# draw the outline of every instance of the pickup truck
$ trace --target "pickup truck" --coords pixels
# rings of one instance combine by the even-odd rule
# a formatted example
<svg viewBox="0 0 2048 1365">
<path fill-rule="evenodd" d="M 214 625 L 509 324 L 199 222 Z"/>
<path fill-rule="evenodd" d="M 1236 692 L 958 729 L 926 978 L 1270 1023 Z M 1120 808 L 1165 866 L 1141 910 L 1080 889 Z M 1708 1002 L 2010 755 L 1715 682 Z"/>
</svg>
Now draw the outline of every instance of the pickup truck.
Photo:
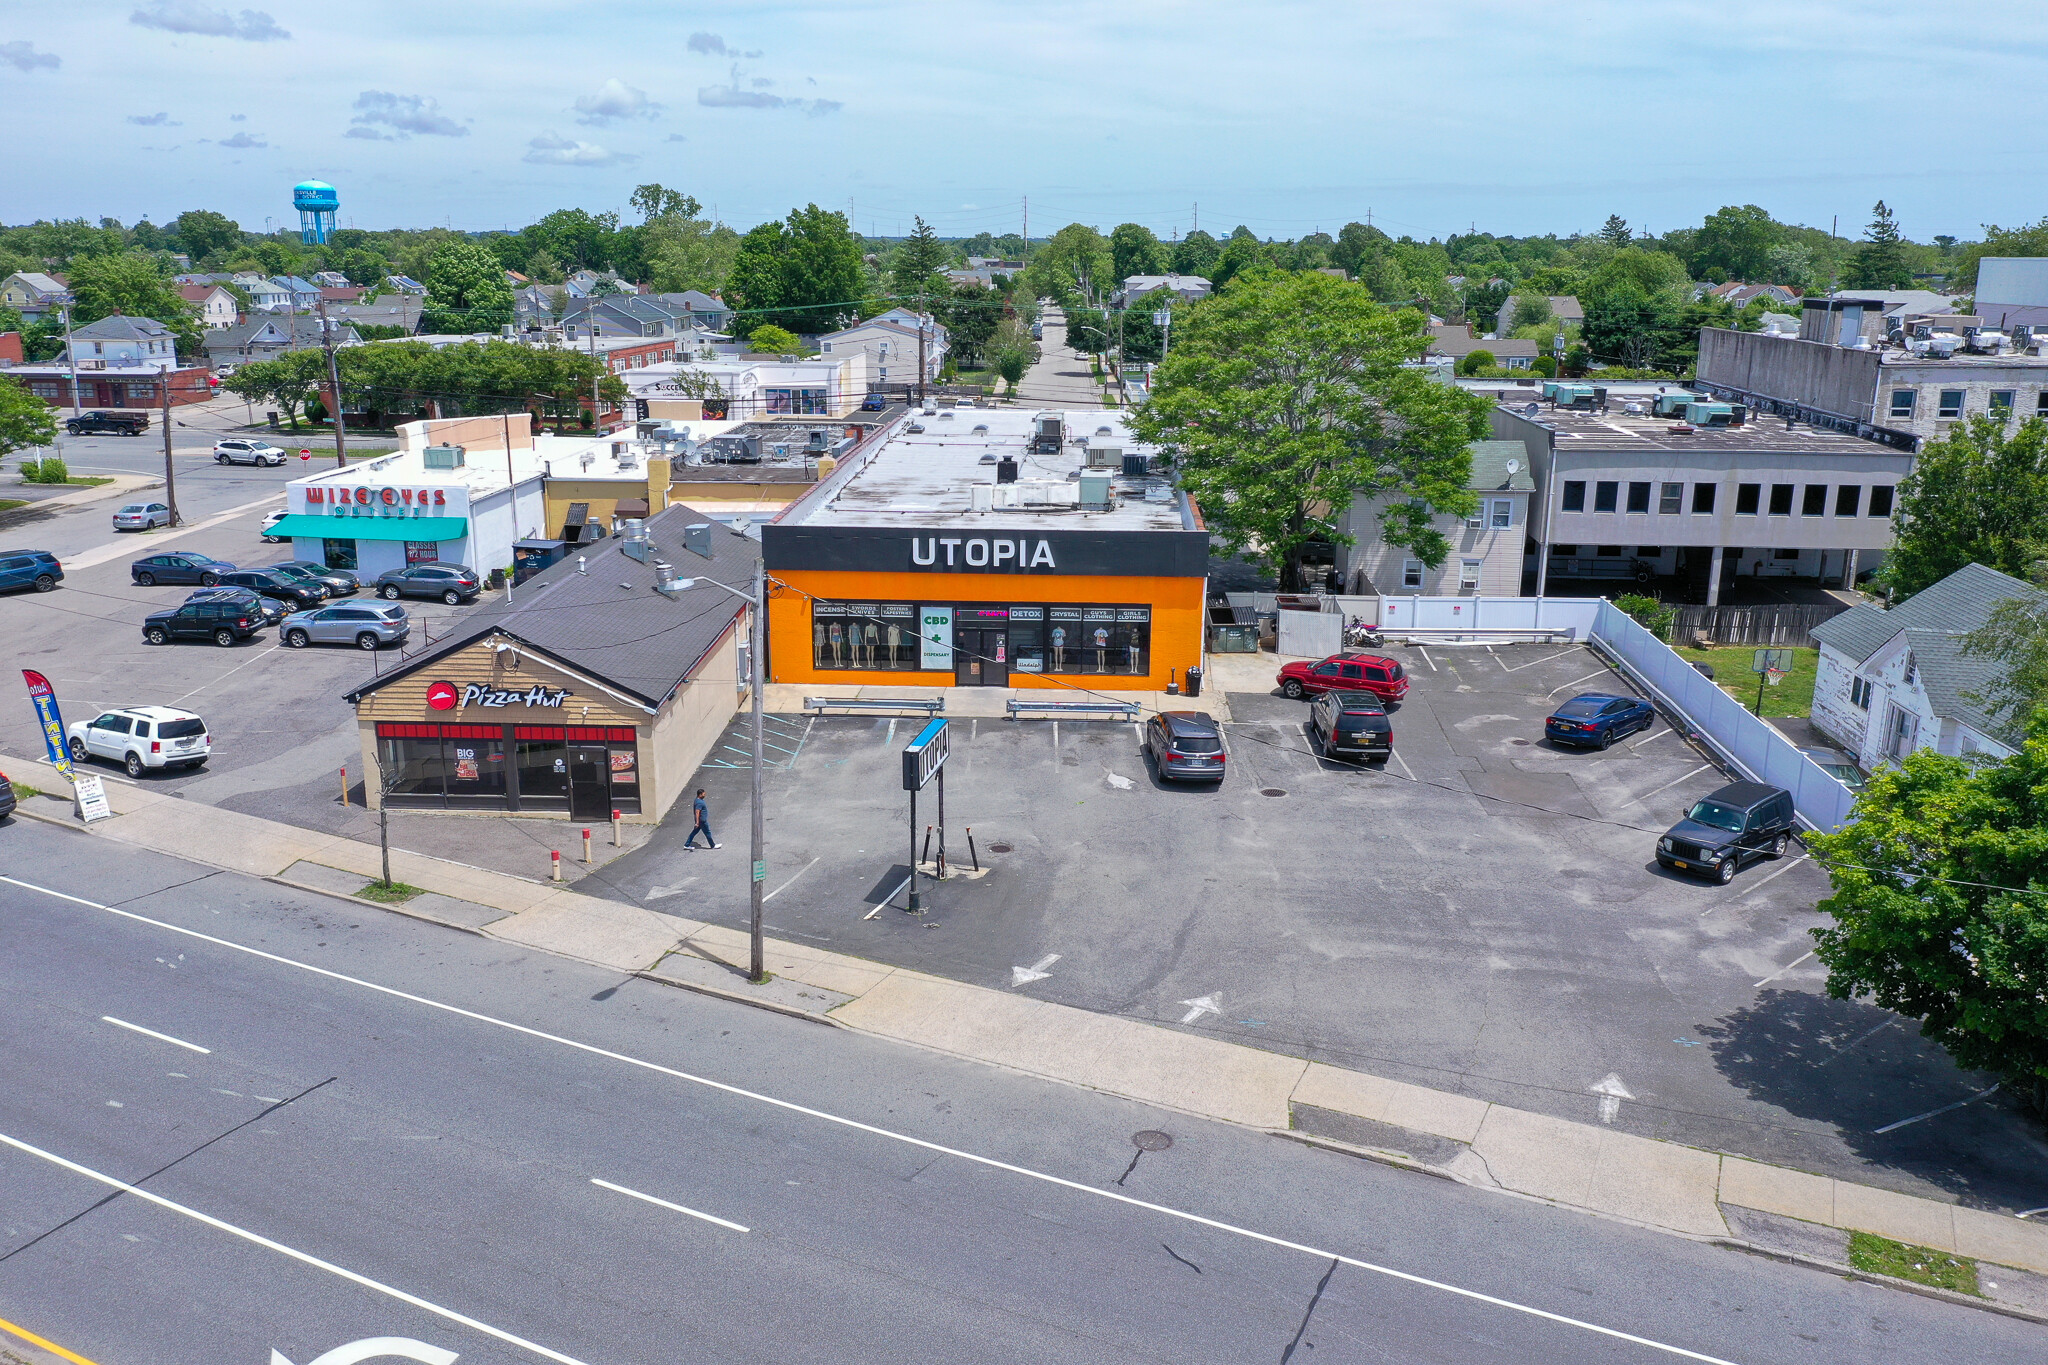
<svg viewBox="0 0 2048 1365">
<path fill-rule="evenodd" d="M 106 433 L 139 436 L 151 428 L 150 416 L 145 412 L 117 412 L 100 410 L 65 419 L 65 429 L 69 435 L 100 434 Z"/>
</svg>

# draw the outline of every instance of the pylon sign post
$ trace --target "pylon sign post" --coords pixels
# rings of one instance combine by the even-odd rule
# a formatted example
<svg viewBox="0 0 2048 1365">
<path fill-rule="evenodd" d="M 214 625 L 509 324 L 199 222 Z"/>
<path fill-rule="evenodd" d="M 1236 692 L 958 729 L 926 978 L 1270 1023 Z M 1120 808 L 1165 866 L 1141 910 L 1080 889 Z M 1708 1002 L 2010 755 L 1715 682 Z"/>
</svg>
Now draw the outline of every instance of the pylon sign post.
<svg viewBox="0 0 2048 1365">
<path fill-rule="evenodd" d="M 939 856 L 934 870 L 943 876 L 944 856 L 944 765 L 950 752 L 950 733 L 946 719 L 936 718 L 922 728 L 903 750 L 903 786 L 910 795 L 910 873 L 907 912 L 918 913 L 922 908 L 922 900 L 918 887 L 920 856 L 918 845 L 917 793 L 936 779 L 938 796 Z"/>
</svg>

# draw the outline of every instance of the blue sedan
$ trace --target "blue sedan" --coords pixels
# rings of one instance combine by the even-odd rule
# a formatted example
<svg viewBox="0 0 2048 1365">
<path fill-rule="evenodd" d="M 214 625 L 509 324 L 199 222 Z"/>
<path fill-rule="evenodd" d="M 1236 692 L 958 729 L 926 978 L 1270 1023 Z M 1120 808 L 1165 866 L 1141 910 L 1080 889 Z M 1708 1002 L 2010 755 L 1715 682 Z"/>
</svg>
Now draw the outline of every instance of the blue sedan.
<svg viewBox="0 0 2048 1365">
<path fill-rule="evenodd" d="M 156 584 L 197 584 L 210 587 L 216 584 L 222 576 L 236 571 L 236 565 L 194 552 L 156 554 L 131 563 L 131 575 L 134 583 L 141 586 L 152 586 Z"/>
<path fill-rule="evenodd" d="M 1655 710 L 1650 704 L 1638 698 L 1597 693 L 1586 693 L 1575 697 L 1560 706 L 1545 721 L 1545 735 L 1555 744 L 1605 749 L 1618 738 L 1650 727 L 1655 721 Z"/>
</svg>

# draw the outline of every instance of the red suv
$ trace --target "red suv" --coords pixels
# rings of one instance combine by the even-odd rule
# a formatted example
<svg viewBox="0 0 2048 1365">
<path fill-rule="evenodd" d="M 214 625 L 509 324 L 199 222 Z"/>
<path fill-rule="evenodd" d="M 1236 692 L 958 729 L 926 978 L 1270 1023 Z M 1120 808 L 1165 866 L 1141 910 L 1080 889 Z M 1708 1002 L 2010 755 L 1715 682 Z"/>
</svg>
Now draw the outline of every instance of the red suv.
<svg viewBox="0 0 2048 1365">
<path fill-rule="evenodd" d="M 1333 690 L 1371 692 L 1384 703 L 1398 703 L 1405 697 L 1410 683 L 1401 664 L 1390 657 L 1358 652 L 1346 652 L 1331 656 L 1319 662 L 1293 662 L 1282 666 L 1277 679 L 1282 694 L 1294 699 Z"/>
</svg>

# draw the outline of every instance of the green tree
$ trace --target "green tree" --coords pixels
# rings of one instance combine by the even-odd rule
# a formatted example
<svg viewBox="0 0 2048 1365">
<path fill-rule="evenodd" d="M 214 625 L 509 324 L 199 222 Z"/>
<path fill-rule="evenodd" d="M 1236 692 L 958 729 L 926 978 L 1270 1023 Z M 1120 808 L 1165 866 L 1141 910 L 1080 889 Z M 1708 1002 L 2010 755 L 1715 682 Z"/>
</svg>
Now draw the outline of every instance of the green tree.
<svg viewBox="0 0 2048 1365">
<path fill-rule="evenodd" d="M 241 364 L 221 386 L 253 403 L 275 404 L 288 420 L 292 430 L 298 430 L 300 414 L 326 381 L 324 353 L 314 347 L 297 351 L 289 351 L 271 359 Z"/>
<path fill-rule="evenodd" d="M 1197 229 L 1171 246 L 1169 263 L 1172 273 L 1208 278 L 1220 251 L 1220 246 L 1211 234 Z"/>
<path fill-rule="evenodd" d="M 1626 284 L 1632 285 L 1645 295 L 1680 294 L 1686 291 L 1689 281 L 1684 263 L 1675 256 L 1660 250 L 1625 246 L 1614 253 L 1590 274 L 1585 285 L 1581 303 Z"/>
<path fill-rule="evenodd" d="M 175 335 L 178 353 L 190 356 L 199 350 L 203 329 L 192 306 L 178 292 L 162 259 L 135 253 L 75 257 L 69 266 L 69 285 L 75 300 L 71 315 L 74 327 L 116 314 L 154 319 L 167 325 Z"/>
<path fill-rule="evenodd" d="M 2025 718 L 2048 704 L 2048 593 L 2036 590 L 1996 603 L 1984 626 L 1963 637 L 1963 653 L 1989 660 L 1996 666 L 1980 691 L 1967 694 L 2009 733 L 2017 731 Z M 2031 571 L 2036 584 L 2048 583 L 2048 563 L 2036 562 Z"/>
<path fill-rule="evenodd" d="M 1626 279 L 1613 288 L 1586 300 L 1582 336 L 1594 359 L 1641 369 L 1657 366 L 1676 342 L 1680 327 L 1679 310 L 1668 294 L 1648 294 Z"/>
<path fill-rule="evenodd" d="M 1732 280 L 1754 280 L 1763 278 L 1768 269 L 1769 249 L 1784 240 L 1784 229 L 1763 208 L 1753 205 L 1727 206 L 1709 215 L 1693 239 L 1694 258 L 1690 268 L 1696 276 Z"/>
<path fill-rule="evenodd" d="M 1219 291 L 1241 273 L 1260 265 L 1265 257 L 1259 241 L 1245 230 L 1233 234 L 1225 243 L 1208 277 Z"/>
<path fill-rule="evenodd" d="M 999 323 L 990 338 L 988 345 L 989 367 L 1008 384 L 1010 396 L 1014 396 L 1017 385 L 1036 356 L 1036 348 L 1030 337 L 1028 327 L 1019 317 L 1005 317 Z"/>
<path fill-rule="evenodd" d="M 948 284 L 941 273 L 949 258 L 949 252 L 921 216 L 916 216 L 912 233 L 896 249 L 890 262 L 890 279 L 896 295 L 901 300 L 921 300 L 946 292 Z"/>
<path fill-rule="evenodd" d="M 1525 294 L 1517 297 L 1512 323 L 1514 329 L 1549 324 L 1554 314 L 1547 295 Z"/>
<path fill-rule="evenodd" d="M 1356 222 L 1349 222 L 1340 230 L 1331 249 L 1331 263 L 1355 276 L 1363 276 L 1367 256 L 1383 252 L 1391 243 L 1391 239 L 1381 230 Z"/>
<path fill-rule="evenodd" d="M 1078 301 L 1097 307 L 1117 285 L 1113 255 L 1107 241 L 1093 228 L 1076 222 L 1061 229 L 1035 253 L 1022 278 L 1035 297 L 1052 298 L 1063 307 Z"/>
<path fill-rule="evenodd" d="M 47 403 L 36 397 L 12 377 L 0 375 L 0 455 L 11 454 L 22 449 L 49 446 L 55 441 L 57 428 L 53 411 Z"/>
<path fill-rule="evenodd" d="M 497 256 L 485 247 L 465 240 L 449 240 L 437 247 L 428 266 L 428 293 L 422 309 L 422 330 L 440 334 L 494 332 L 515 320 L 512 292 Z"/>
<path fill-rule="evenodd" d="M 748 339 L 750 350 L 758 354 L 782 354 L 803 353 L 806 349 L 800 337 L 784 328 L 771 323 L 759 326 L 750 333 Z"/>
<path fill-rule="evenodd" d="M 950 346 L 949 357 L 968 367 L 982 364 L 989 343 L 1002 319 L 1003 300 L 996 291 L 974 283 L 966 283 L 954 287 L 935 305 L 939 319 L 948 330 Z"/>
<path fill-rule="evenodd" d="M 1497 358 L 1493 352 L 1482 348 L 1471 351 L 1458 362 L 1457 369 L 1459 374 L 1468 376 L 1475 375 L 1481 368 L 1491 368 L 1497 364 Z"/>
<path fill-rule="evenodd" d="M 1920 1021 L 1922 1035 L 1942 1046 L 1961 1067 L 1992 1071 L 2041 1108 L 2048 1097 L 2048 952 L 2048 718 L 2036 713 L 2015 756 L 1995 763 L 1920 750 L 1874 776 L 1857 801 L 1854 820 L 1839 832 L 1809 839 L 1817 860 L 1829 873 L 1834 892 L 1818 906 L 1834 923 L 1812 931 L 1819 960 L 1829 968 L 1828 993 L 1838 999 L 1871 998 L 1878 1006 Z"/>
<path fill-rule="evenodd" d="M 2048 422 L 2031 417 L 2014 430 L 1993 418 L 1975 415 L 1941 439 L 1924 443 L 1911 472 L 1898 484 L 1894 522 L 1895 543 L 1877 577 L 1900 595 L 1913 594 L 1973 561 L 2023 579 L 2048 550 Z"/>
<path fill-rule="evenodd" d="M 266 274 L 273 276 L 297 275 L 306 268 L 302 253 L 285 243 L 274 239 L 262 239 L 251 244 L 248 249 Z"/>
<path fill-rule="evenodd" d="M 1874 207 L 1874 218 L 1867 227 L 1863 242 L 1852 257 L 1844 279 L 1845 287 L 1855 289 L 1900 290 L 1911 286 L 1912 272 L 1905 259 L 1899 230 L 1892 212 L 1881 199 Z"/>
<path fill-rule="evenodd" d="M 1598 234 L 1599 238 L 1617 249 L 1628 247 L 1633 239 L 1627 221 L 1617 214 L 1610 214 L 1608 218 Z"/>
<path fill-rule="evenodd" d="M 179 214 L 168 227 L 177 249 L 189 255 L 196 266 L 206 259 L 220 259 L 229 251 L 240 246 L 243 240 L 242 231 L 236 222 L 217 212 L 204 210 L 191 210 Z"/>
<path fill-rule="evenodd" d="M 741 237 L 723 223 L 715 224 L 701 218 L 664 215 L 649 222 L 642 236 L 649 283 L 654 292 L 682 292 L 694 289 L 709 293 L 722 289 L 732 268 Z"/>
<path fill-rule="evenodd" d="M 1124 223 L 1113 229 L 1109 239 L 1112 258 L 1112 275 L 1117 284 L 1134 275 L 1155 275 L 1167 273 L 1168 253 L 1152 232 L 1144 226 L 1133 223 Z"/>
<path fill-rule="evenodd" d="M 1240 278 L 1231 289 L 1177 313 L 1172 351 L 1156 371 L 1154 396 L 1132 413 L 1132 427 L 1141 440 L 1172 448 L 1182 484 L 1199 500 L 1211 525 L 1235 554 L 1251 550 L 1266 558 L 1288 588 L 1302 582 L 1301 554 L 1311 539 L 1344 539 L 1334 521 L 1356 494 L 1385 500 L 1380 534 L 1433 566 L 1449 555 L 1450 541 L 1432 524 L 1435 513 L 1465 515 L 1478 505 L 1470 491 L 1470 443 L 1487 435 L 1487 402 L 1413 367 L 1429 341 L 1419 313 L 1384 308 L 1363 287 L 1320 274 L 1255 271 Z"/>
<path fill-rule="evenodd" d="M 785 220 L 757 225 L 738 241 L 726 290 L 726 299 L 742 311 L 777 314 L 772 320 L 798 332 L 825 332 L 840 326 L 842 318 L 854 314 L 867 291 L 861 251 L 842 214 L 812 205 L 791 212 Z"/>
<path fill-rule="evenodd" d="M 629 201 L 634 208 L 641 212 L 645 220 L 650 221 L 663 216 L 673 216 L 687 219 L 697 217 L 703 207 L 694 197 L 655 183 L 637 186 Z"/>
</svg>

